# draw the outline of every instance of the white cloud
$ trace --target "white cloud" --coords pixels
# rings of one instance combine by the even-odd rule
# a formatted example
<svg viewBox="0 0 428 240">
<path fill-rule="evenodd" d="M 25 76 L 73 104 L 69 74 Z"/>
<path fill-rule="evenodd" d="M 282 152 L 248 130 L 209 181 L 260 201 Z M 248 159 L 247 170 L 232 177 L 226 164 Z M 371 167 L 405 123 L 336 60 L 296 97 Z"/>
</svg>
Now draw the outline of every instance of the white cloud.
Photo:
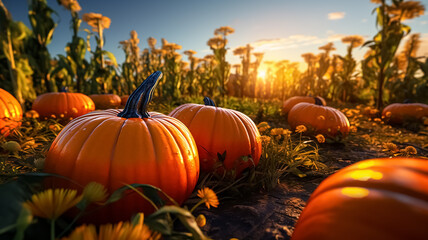
<svg viewBox="0 0 428 240">
<path fill-rule="evenodd" d="M 343 19 L 345 15 L 345 12 L 333 12 L 328 14 L 328 19 L 330 20 L 334 20 Z"/>
</svg>

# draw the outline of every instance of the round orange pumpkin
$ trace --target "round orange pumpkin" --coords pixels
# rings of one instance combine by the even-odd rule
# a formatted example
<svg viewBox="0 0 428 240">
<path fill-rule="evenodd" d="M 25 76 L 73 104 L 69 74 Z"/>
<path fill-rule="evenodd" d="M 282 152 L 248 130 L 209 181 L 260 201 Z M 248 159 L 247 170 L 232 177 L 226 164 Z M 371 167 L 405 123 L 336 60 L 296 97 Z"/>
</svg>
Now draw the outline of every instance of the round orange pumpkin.
<svg viewBox="0 0 428 240">
<path fill-rule="evenodd" d="M 193 138 L 186 126 L 176 119 L 159 113 L 148 113 L 146 109 L 158 80 L 161 76 L 162 72 L 155 72 L 138 87 L 131 95 L 124 110 L 112 109 L 100 111 L 95 111 L 75 119 L 66 125 L 54 141 L 48 152 L 45 164 L 45 171 L 68 177 L 83 186 L 93 181 L 103 184 L 110 193 L 126 184 L 140 183 L 153 185 L 160 188 L 179 203 L 183 203 L 192 192 L 197 182 L 199 174 L 199 162 L 197 148 Z M 135 193 L 132 193 L 94 214 L 97 214 L 88 220 L 98 223 L 129 219 L 132 215 L 138 212 L 151 213 L 154 209 L 142 197 Z M 52 183 L 56 187 L 75 187 L 72 183 L 56 181 Z"/>
<path fill-rule="evenodd" d="M 323 134 L 331 137 L 340 136 L 347 136 L 349 132 L 350 125 L 348 119 L 343 113 L 336 109 L 331 107 L 318 105 L 309 103 L 298 103 L 289 111 L 288 118 L 288 122 L 290 126 L 294 129 L 300 125 L 304 125 L 308 128 L 313 130 L 317 133 Z"/>
<path fill-rule="evenodd" d="M 196 142 L 198 149 L 201 165 L 201 170 L 210 172 L 216 170 L 218 161 L 223 161 L 223 167 L 227 170 L 235 170 L 238 176 L 244 169 L 258 164 L 261 154 L 261 145 L 260 134 L 254 122 L 246 115 L 238 111 L 217 107 L 212 100 L 206 97 L 204 100 L 205 105 L 195 104 L 183 104 L 172 111 L 169 115 L 181 121 L 188 127 Z"/>
<path fill-rule="evenodd" d="M 8 136 L 12 130 L 16 128 L 21 125 L 21 121 L 23 113 L 21 106 L 18 101 L 15 97 L 5 90 L 0 88 L 0 134 L 4 136 Z"/>
<path fill-rule="evenodd" d="M 388 105 L 382 112 L 382 115 L 386 122 L 394 124 L 401 124 L 408 121 L 422 121 L 423 117 L 428 117 L 428 105 L 420 103 L 396 103 Z"/>
<path fill-rule="evenodd" d="M 288 99 L 284 102 L 282 107 L 282 111 L 285 115 L 288 114 L 292 107 L 293 107 L 297 104 L 303 102 L 321 105 L 326 105 L 326 101 L 321 97 L 301 96 L 295 96 Z"/>
<path fill-rule="evenodd" d="M 67 121 L 95 110 L 95 106 L 92 100 L 87 96 L 81 93 L 54 92 L 46 93 L 39 96 L 36 99 L 33 103 L 32 108 L 34 110 L 38 113 L 41 119 L 56 118 L 62 121 Z"/>
<path fill-rule="evenodd" d="M 292 236 L 292 240 L 337 240 L 386 239 L 390 240 L 413 239 L 426 239 L 428 235 L 427 225 L 428 221 L 428 161 L 424 159 L 400 158 L 371 159 L 356 163 L 337 172 L 324 180 L 312 194 L 300 216 Z"/>
<path fill-rule="evenodd" d="M 121 106 L 125 106 L 127 101 L 129 97 L 129 95 L 124 95 L 120 97 L 121 99 Z"/>
<path fill-rule="evenodd" d="M 118 108 L 121 104 L 121 99 L 118 95 L 114 94 L 93 94 L 88 96 L 94 101 L 96 109 L 103 109 Z"/>
</svg>

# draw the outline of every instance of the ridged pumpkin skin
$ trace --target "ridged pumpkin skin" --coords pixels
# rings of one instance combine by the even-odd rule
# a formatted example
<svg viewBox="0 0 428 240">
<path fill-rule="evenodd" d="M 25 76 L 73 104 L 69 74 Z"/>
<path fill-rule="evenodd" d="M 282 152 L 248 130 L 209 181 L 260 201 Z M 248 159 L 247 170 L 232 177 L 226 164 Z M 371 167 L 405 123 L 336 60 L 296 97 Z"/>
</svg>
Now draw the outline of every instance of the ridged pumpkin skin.
<svg viewBox="0 0 428 240">
<path fill-rule="evenodd" d="M 314 129 L 316 133 L 318 133 L 333 137 L 338 135 L 347 136 L 349 132 L 350 125 L 348 119 L 343 113 L 338 110 L 331 107 L 325 106 L 321 106 L 313 104 L 307 103 L 298 103 L 291 109 L 288 115 L 288 122 L 290 126 L 294 129 L 300 125 L 305 125 L 306 127 Z"/>
<path fill-rule="evenodd" d="M 382 112 L 382 115 L 386 122 L 394 124 L 401 124 L 407 121 L 421 121 L 423 117 L 428 117 L 428 105 L 420 103 L 396 103 L 388 105 Z"/>
<path fill-rule="evenodd" d="M 18 101 L 15 97 L 5 90 L 0 88 L 0 134 L 7 137 L 10 133 L 10 131 L 20 126 L 23 113 L 21 106 Z"/>
<path fill-rule="evenodd" d="M 105 109 L 118 108 L 121 104 L 122 100 L 121 99 L 118 95 L 114 94 L 93 94 L 88 96 L 94 101 L 96 109 Z"/>
<path fill-rule="evenodd" d="M 53 114 L 57 119 L 68 121 L 75 118 L 95 110 L 95 106 L 92 100 L 87 96 L 81 93 L 51 92 L 53 93 L 46 93 L 38 96 L 34 102 L 33 101 L 32 109 L 36 111 L 41 119 L 51 118 Z"/>
<path fill-rule="evenodd" d="M 252 162 L 243 160 L 242 157 L 251 156 L 255 165 L 258 164 L 262 152 L 260 134 L 255 124 L 249 117 L 242 113 L 234 110 L 211 106 L 190 103 L 181 105 L 172 111 L 169 115 L 181 121 L 188 127 L 194 138 L 198 148 L 200 163 L 202 171 L 210 172 L 215 170 L 218 160 L 218 154 L 223 154 L 226 150 L 226 157 L 224 161 L 224 167 L 228 170 L 235 169 L 238 176 L 246 167 L 254 166 Z"/>
<path fill-rule="evenodd" d="M 378 240 L 427 239 L 428 233 L 428 160 L 405 158 L 396 158 L 372 159 L 359 162 L 340 170 L 323 181 L 313 193 L 299 218 L 292 236 L 292 240 L 346 240 Z"/>
<path fill-rule="evenodd" d="M 321 97 L 300 96 L 299 96 L 293 96 L 295 97 L 288 98 L 283 104 L 282 108 L 282 112 L 286 115 L 288 114 L 292 107 L 293 107 L 297 104 L 303 102 L 315 104 L 316 102 L 320 102 L 321 104 L 325 106 L 326 105 L 326 101 Z"/>
<path fill-rule="evenodd" d="M 176 119 L 159 113 L 149 113 L 151 117 L 138 117 L 132 118 L 116 116 L 126 110 L 111 109 L 100 111 L 95 111 L 75 119 L 66 125 L 54 141 L 49 149 L 45 163 L 45 172 L 59 174 L 69 178 L 84 186 L 93 181 L 103 184 L 110 193 L 122 186 L 135 183 L 150 184 L 160 188 L 179 203 L 183 203 L 193 191 L 199 176 L 199 162 L 196 144 L 191 134 L 185 125 Z M 98 211 L 94 217 L 87 220 L 98 223 L 119 221 L 128 219 L 137 212 L 151 213 L 154 209 L 140 196 L 134 193 Z M 55 187 L 76 187 L 72 183 L 65 181 L 54 181 Z"/>
</svg>

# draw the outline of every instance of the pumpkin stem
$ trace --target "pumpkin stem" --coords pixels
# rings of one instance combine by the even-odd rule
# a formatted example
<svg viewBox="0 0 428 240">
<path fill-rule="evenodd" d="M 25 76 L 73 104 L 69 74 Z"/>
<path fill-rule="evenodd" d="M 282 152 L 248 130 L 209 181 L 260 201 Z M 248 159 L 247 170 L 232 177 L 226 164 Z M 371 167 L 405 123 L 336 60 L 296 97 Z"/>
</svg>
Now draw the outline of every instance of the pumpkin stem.
<svg viewBox="0 0 428 240">
<path fill-rule="evenodd" d="M 315 103 L 317 105 L 323 106 L 323 104 L 322 100 L 318 97 L 314 97 Z"/>
<path fill-rule="evenodd" d="M 162 76 L 162 71 L 156 71 L 149 76 L 129 97 L 126 103 L 124 110 L 117 115 L 118 117 L 129 118 L 149 118 L 150 116 L 147 111 L 147 106 L 151 100 L 156 86 L 159 80 Z"/>
<path fill-rule="evenodd" d="M 207 106 L 214 106 L 215 107 L 216 106 L 214 101 L 208 97 L 204 97 L 204 104 Z"/>
</svg>

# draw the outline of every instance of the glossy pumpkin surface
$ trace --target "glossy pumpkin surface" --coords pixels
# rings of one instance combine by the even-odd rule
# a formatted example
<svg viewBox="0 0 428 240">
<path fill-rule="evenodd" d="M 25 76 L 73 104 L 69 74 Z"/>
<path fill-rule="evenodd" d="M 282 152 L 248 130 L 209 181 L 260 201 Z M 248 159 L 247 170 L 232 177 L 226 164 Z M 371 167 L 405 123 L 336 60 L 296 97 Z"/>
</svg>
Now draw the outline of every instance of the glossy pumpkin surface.
<svg viewBox="0 0 428 240">
<path fill-rule="evenodd" d="M 318 133 L 333 137 L 338 135 L 347 136 L 349 132 L 350 125 L 348 119 L 343 113 L 336 109 L 331 107 L 325 106 L 321 106 L 313 104 L 307 103 L 298 103 L 291 109 L 288 115 L 288 122 L 293 129 L 300 125 L 305 125 L 307 128 L 312 129 L 317 133 Z"/>
<path fill-rule="evenodd" d="M 237 176 L 246 168 L 258 164 L 262 152 L 260 134 L 255 124 L 249 117 L 242 113 L 234 110 L 216 107 L 211 100 L 212 105 L 191 104 L 183 104 L 172 111 L 169 115 L 181 121 L 188 127 L 196 142 L 198 149 L 201 166 L 201 170 L 210 172 L 215 170 L 219 161 L 223 160 L 224 168 L 228 170 L 232 169 L 236 171 Z M 219 155 L 223 155 L 226 152 L 225 159 L 219 159 Z M 253 161 L 248 160 L 249 155 Z M 209 104 L 207 99 L 206 104 Z"/>
<path fill-rule="evenodd" d="M 407 121 L 421 121 L 423 117 L 428 117 L 428 105 L 420 103 L 396 103 L 388 105 L 382 112 L 382 115 L 386 122 L 396 124 L 401 124 Z"/>
<path fill-rule="evenodd" d="M 120 97 L 118 95 L 114 94 L 93 94 L 88 96 L 94 101 L 96 109 L 106 109 L 117 108 L 121 105 L 122 101 Z"/>
<path fill-rule="evenodd" d="M 295 96 L 288 99 L 284 102 L 282 107 L 282 111 L 285 115 L 288 114 L 292 107 L 293 107 L 297 104 L 303 102 L 315 104 L 316 103 L 326 106 L 326 101 L 321 97 L 300 96 Z"/>
<path fill-rule="evenodd" d="M 15 97 L 5 90 L 0 88 L 0 134 L 4 136 L 8 136 L 11 130 L 21 125 L 21 121 L 23 113 L 21 106 L 18 101 Z"/>
<path fill-rule="evenodd" d="M 311 196 L 296 225 L 292 238 L 294 240 L 310 240 L 314 239 L 325 240 L 340 240 L 344 239 L 355 240 L 365 239 L 372 240 L 426 239 L 428 235 L 428 229 L 426 225 L 428 221 L 428 161 L 424 159 L 400 158 L 371 159 L 359 162 L 340 170 L 323 181 Z"/>
<path fill-rule="evenodd" d="M 36 111 L 41 119 L 56 118 L 62 120 L 68 121 L 75 118 L 95 110 L 95 106 L 92 100 L 87 96 L 81 93 L 52 92 L 43 94 L 37 97 L 35 101 L 33 102 L 32 109 Z"/>
<path fill-rule="evenodd" d="M 139 98 L 138 94 L 131 97 L 124 110 L 112 109 L 101 111 L 95 111 L 75 119 L 66 125 L 54 141 L 47 155 L 45 166 L 46 172 L 59 174 L 68 177 L 83 186 L 93 181 L 103 184 L 110 193 L 126 184 L 140 183 L 153 185 L 160 188 L 179 203 L 183 202 L 193 191 L 199 176 L 199 162 L 196 145 L 192 136 L 186 126 L 176 119 L 159 113 L 139 113 L 134 111 L 138 104 L 134 101 Z M 141 211 L 149 214 L 154 209 L 140 196 L 134 193 L 129 195 L 101 211 L 96 213 L 95 222 L 127 220 L 134 214 Z M 71 183 L 65 182 L 61 183 L 55 182 L 55 187 L 74 187 Z M 161 76 L 159 71 L 149 77 L 153 84 Z"/>
</svg>

